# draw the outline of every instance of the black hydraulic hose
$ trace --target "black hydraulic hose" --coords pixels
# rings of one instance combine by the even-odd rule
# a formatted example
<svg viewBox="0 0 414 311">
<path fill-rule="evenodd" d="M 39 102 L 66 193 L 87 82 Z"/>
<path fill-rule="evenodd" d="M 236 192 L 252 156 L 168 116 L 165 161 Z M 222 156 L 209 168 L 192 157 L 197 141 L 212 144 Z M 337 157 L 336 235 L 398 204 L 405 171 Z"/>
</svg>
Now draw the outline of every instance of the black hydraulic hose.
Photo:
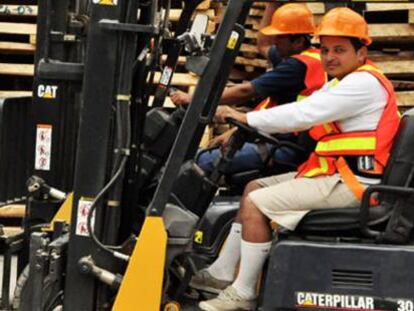
<svg viewBox="0 0 414 311">
<path fill-rule="evenodd" d="M 97 237 L 93 230 L 92 225 L 92 216 L 97 208 L 97 204 L 103 197 L 106 193 L 116 182 L 121 175 L 125 167 L 127 161 L 127 157 L 125 155 L 122 160 L 118 169 L 111 179 L 98 194 L 92 203 L 90 209 L 87 219 L 87 224 L 88 230 L 92 239 L 95 243 L 98 246 L 102 249 L 112 254 L 117 250 L 121 249 L 121 246 L 111 246 L 103 244 Z"/>
</svg>

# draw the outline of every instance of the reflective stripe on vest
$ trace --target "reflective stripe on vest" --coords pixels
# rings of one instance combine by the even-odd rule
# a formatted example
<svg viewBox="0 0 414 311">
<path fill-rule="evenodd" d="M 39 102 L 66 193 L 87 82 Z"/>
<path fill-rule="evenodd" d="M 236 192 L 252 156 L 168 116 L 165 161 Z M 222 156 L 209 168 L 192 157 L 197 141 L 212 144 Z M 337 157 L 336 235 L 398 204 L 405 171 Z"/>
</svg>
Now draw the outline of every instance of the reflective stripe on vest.
<svg viewBox="0 0 414 311">
<path fill-rule="evenodd" d="M 307 177 L 311 177 L 320 175 L 325 174 L 327 174 L 329 168 L 327 159 L 324 157 L 318 157 L 319 165 L 319 167 L 314 168 L 307 172 L 302 176 Z"/>
<path fill-rule="evenodd" d="M 315 151 L 318 155 L 325 156 L 350 155 L 373 155 L 376 149 L 376 139 L 375 132 L 355 132 L 338 134 L 328 135 L 324 137 L 319 140 L 316 146 Z"/>
</svg>

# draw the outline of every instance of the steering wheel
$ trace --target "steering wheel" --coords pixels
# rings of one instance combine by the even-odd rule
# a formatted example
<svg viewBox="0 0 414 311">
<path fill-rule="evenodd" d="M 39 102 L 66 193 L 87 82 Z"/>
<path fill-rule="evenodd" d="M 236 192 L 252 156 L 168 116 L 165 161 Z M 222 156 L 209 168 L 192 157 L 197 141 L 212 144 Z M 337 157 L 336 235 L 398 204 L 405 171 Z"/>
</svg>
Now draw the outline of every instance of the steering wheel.
<svg viewBox="0 0 414 311">
<path fill-rule="evenodd" d="M 253 141 L 258 138 L 264 142 L 272 144 L 278 147 L 278 148 L 283 146 L 288 147 L 297 151 L 302 152 L 306 152 L 305 148 L 302 147 L 295 143 L 288 141 L 282 141 L 266 133 L 248 125 L 232 118 L 226 118 L 226 122 L 238 127 L 238 129 L 242 131 L 246 134 L 249 141 Z"/>
</svg>

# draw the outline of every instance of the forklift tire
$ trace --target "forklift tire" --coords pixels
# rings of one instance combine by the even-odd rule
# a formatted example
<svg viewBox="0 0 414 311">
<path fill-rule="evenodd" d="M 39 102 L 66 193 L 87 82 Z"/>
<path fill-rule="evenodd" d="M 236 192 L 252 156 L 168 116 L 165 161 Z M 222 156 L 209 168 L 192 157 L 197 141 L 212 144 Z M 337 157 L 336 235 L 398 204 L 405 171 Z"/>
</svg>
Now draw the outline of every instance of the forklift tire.
<svg viewBox="0 0 414 311">
<path fill-rule="evenodd" d="M 12 302 L 12 310 L 29 311 L 33 309 L 33 305 L 31 289 L 27 286 L 30 276 L 29 265 L 27 265 L 22 272 L 19 277 L 17 281 Z M 43 292 L 42 310 L 47 311 L 57 311 L 62 310 L 62 302 L 63 292 L 59 285 L 57 281 L 52 279 L 47 276 L 45 279 L 42 292 Z"/>
<path fill-rule="evenodd" d="M 22 293 L 25 293 L 25 286 L 29 277 L 29 265 L 27 265 L 19 276 L 17 280 L 15 288 L 11 306 L 12 306 L 12 310 L 20 310 L 20 308 L 22 297 Z"/>
</svg>

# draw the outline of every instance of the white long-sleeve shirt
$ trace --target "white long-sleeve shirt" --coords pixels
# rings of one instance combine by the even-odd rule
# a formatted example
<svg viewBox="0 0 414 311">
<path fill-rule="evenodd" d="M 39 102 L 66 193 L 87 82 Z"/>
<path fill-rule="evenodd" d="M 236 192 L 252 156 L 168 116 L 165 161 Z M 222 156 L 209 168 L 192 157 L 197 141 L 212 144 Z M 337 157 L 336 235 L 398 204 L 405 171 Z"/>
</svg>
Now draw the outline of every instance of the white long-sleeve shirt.
<svg viewBox="0 0 414 311">
<path fill-rule="evenodd" d="M 296 102 L 275 107 L 270 109 L 255 111 L 247 113 L 247 121 L 249 125 L 269 133 L 285 133 L 306 130 L 315 125 L 335 121 L 336 123 L 343 132 L 357 131 L 367 131 L 376 129 L 378 123 L 384 108 L 387 102 L 387 95 L 386 91 L 379 81 L 372 75 L 366 72 L 353 72 L 345 77 L 335 86 L 331 87 L 333 80 L 325 84 L 320 90 L 315 92 L 310 96 L 300 102 Z"/>
</svg>

